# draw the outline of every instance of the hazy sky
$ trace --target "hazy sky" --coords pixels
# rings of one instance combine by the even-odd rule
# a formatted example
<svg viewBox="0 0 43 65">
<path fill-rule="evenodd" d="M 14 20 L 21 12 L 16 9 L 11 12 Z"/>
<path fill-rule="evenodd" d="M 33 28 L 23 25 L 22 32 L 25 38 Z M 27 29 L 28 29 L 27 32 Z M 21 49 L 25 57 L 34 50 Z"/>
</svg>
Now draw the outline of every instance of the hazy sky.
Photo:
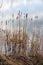
<svg viewBox="0 0 43 65">
<path fill-rule="evenodd" d="M 43 14 L 43 0 L 0 0 L 0 15 L 5 16 L 5 15 L 9 15 L 9 14 L 13 13 L 17 14 L 18 12 L 18 10 L 20 10 L 24 13 L 25 12 L 27 12 L 31 15 L 38 14 L 40 14 L 38 13 Z M 2 7 L 1 5 L 2 3 Z"/>
</svg>

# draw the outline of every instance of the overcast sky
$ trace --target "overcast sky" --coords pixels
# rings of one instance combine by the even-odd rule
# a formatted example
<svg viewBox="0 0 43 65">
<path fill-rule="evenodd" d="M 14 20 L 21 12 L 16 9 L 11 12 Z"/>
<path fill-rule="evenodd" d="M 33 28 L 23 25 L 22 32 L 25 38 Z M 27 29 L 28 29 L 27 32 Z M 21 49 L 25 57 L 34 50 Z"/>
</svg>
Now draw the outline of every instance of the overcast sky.
<svg viewBox="0 0 43 65">
<path fill-rule="evenodd" d="M 39 14 L 39 13 L 43 15 L 43 0 L 0 0 L 0 17 L 1 15 L 4 16 L 9 15 L 13 13 L 17 14 L 19 9 L 20 10 L 24 13 L 27 12 L 29 13 L 29 15 Z"/>
</svg>

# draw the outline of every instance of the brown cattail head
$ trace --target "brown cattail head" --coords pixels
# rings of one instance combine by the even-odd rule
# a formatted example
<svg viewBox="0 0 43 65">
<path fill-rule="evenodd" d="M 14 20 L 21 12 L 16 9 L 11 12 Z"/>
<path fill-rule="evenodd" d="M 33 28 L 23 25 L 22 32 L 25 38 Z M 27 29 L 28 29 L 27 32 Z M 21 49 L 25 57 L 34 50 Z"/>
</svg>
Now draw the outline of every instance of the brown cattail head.
<svg viewBox="0 0 43 65">
<path fill-rule="evenodd" d="M 6 21 L 6 26 L 7 24 L 7 19 Z"/>
<path fill-rule="evenodd" d="M 18 16 L 16 18 L 18 21 Z"/>
<path fill-rule="evenodd" d="M 19 9 L 18 16 L 20 16 L 20 11 Z"/>
<path fill-rule="evenodd" d="M 28 16 L 28 13 L 26 13 L 26 20 Z"/>
</svg>

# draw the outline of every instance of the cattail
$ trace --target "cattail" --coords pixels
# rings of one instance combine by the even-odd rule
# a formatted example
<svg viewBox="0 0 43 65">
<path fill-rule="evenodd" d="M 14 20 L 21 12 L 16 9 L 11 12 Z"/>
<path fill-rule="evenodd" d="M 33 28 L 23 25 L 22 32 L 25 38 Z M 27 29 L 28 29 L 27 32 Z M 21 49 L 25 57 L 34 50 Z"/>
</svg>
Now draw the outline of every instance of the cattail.
<svg viewBox="0 0 43 65">
<path fill-rule="evenodd" d="M 26 20 L 28 16 L 28 13 L 26 13 Z"/>
<path fill-rule="evenodd" d="M 1 26 L 3 22 L 4 21 L 1 21 Z"/>
<path fill-rule="evenodd" d="M 18 21 L 18 16 L 16 18 Z"/>
<path fill-rule="evenodd" d="M 20 11 L 19 9 L 18 15 L 20 16 Z"/>
<path fill-rule="evenodd" d="M 7 19 L 6 21 L 6 26 L 7 24 Z"/>
</svg>

